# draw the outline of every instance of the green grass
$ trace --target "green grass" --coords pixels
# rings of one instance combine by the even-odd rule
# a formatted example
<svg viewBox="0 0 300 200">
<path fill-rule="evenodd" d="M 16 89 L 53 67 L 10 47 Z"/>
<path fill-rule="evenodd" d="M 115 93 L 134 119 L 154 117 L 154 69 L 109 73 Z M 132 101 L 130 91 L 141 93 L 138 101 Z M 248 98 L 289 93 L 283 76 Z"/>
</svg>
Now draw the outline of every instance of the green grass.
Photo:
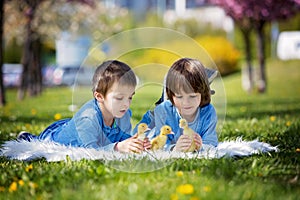
<svg viewBox="0 0 300 200">
<path fill-rule="evenodd" d="M 300 125 L 300 61 L 294 61 L 284 62 L 276 60 L 271 60 L 267 62 L 268 90 L 266 94 L 246 94 L 241 88 L 241 82 L 239 73 L 223 78 L 227 96 L 226 119 L 222 131 L 219 136 L 220 141 L 235 139 L 240 136 L 247 140 L 259 139 L 272 145 L 278 145 L 280 151 L 240 158 L 204 159 L 193 159 L 189 160 L 181 159 L 175 160 L 158 170 L 142 173 L 127 173 L 116 169 L 103 160 L 92 161 L 86 160 L 48 163 L 43 159 L 27 162 L 12 160 L 0 157 L 0 199 L 193 199 L 298 199 L 300 195 L 299 187 L 300 161 L 299 143 Z M 68 111 L 68 107 L 72 102 L 73 92 L 68 88 L 49 88 L 44 91 L 43 95 L 33 99 L 27 99 L 21 102 L 15 101 L 17 93 L 13 90 L 7 91 L 8 99 L 8 105 L 0 110 L 0 143 L 9 140 L 14 139 L 19 131 L 26 130 L 37 134 L 54 121 L 55 114 L 60 114 L 63 118 L 72 116 L 72 112 Z M 161 92 L 160 88 L 148 86 L 138 90 L 132 105 L 133 115 L 133 123 L 137 122 L 146 110 L 153 107 Z M 15 191 L 8 190 L 16 183 L 17 187 Z M 186 189 L 184 193 L 180 188 Z M 188 190 L 191 186 L 193 190 Z"/>
</svg>

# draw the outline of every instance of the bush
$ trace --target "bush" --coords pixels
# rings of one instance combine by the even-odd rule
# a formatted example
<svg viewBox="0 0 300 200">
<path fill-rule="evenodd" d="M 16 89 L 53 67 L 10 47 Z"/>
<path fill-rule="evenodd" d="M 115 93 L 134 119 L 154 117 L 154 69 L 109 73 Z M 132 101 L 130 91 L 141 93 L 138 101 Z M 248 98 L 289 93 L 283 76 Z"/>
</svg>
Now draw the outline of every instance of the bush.
<svg viewBox="0 0 300 200">
<path fill-rule="evenodd" d="M 122 55 L 119 59 L 127 63 L 134 68 L 136 73 L 142 81 L 152 81 L 162 83 L 163 79 L 169 68 L 176 60 L 183 57 L 187 57 L 199 59 L 207 68 L 215 68 L 215 64 L 216 64 L 221 74 L 226 75 L 238 70 L 238 62 L 240 58 L 240 54 L 238 50 L 236 50 L 230 42 L 223 37 L 217 36 L 214 37 L 210 36 L 203 36 L 195 39 L 181 38 L 160 44 L 161 48 L 149 48 L 139 49 L 129 53 Z"/>
<path fill-rule="evenodd" d="M 208 53 L 217 66 L 219 70 L 222 75 L 227 75 L 236 71 L 239 69 L 239 62 L 241 55 L 241 54 L 226 38 L 219 36 L 203 36 L 201 37 L 194 38 Z"/>
</svg>

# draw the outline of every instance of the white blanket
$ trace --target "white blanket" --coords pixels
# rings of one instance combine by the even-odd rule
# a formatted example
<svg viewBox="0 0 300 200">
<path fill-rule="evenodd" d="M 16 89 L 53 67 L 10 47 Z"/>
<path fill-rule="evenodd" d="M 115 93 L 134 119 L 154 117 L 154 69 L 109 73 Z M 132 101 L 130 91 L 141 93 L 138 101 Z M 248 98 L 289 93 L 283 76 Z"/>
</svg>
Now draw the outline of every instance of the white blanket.
<svg viewBox="0 0 300 200">
<path fill-rule="evenodd" d="M 49 162 L 61 161 L 69 159 L 74 160 L 88 159 L 89 160 L 101 160 L 110 161 L 132 159 L 149 159 L 155 161 L 160 161 L 178 158 L 191 159 L 200 158 L 208 159 L 212 158 L 248 156 L 254 154 L 258 154 L 273 151 L 279 151 L 279 149 L 267 143 L 261 142 L 257 140 L 249 141 L 243 141 L 241 137 L 240 137 L 233 141 L 228 141 L 220 142 L 218 146 L 214 147 L 207 145 L 203 145 L 203 148 L 197 153 L 181 153 L 177 152 L 155 151 L 157 152 L 150 151 L 144 152 L 141 154 L 124 154 L 116 152 L 110 152 L 78 147 L 66 146 L 51 142 L 35 140 L 30 142 L 23 140 L 17 140 L 7 141 L 1 146 L 0 155 L 12 159 L 23 160 L 27 161 L 37 159 L 44 158 Z"/>
</svg>

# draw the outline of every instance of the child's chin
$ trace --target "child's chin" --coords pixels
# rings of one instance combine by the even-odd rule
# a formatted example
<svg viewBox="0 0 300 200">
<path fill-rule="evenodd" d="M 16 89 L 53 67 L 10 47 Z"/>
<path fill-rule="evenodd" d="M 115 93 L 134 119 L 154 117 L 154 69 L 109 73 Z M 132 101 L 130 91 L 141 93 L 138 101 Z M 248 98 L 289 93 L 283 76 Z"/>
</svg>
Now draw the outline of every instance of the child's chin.
<svg viewBox="0 0 300 200">
<path fill-rule="evenodd" d="M 126 112 L 120 112 L 114 116 L 117 118 L 120 118 L 124 116 Z"/>
<path fill-rule="evenodd" d="M 192 109 L 187 109 L 189 110 L 182 110 L 181 114 L 184 115 L 193 115 L 196 111 Z"/>
</svg>

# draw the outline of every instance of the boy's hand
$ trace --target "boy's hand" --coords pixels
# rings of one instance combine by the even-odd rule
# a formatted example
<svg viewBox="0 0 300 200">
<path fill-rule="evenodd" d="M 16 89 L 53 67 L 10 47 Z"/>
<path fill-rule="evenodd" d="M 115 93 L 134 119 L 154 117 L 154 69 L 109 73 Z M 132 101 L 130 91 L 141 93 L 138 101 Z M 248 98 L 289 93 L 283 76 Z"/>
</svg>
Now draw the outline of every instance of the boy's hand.
<svg viewBox="0 0 300 200">
<path fill-rule="evenodd" d="M 181 135 L 176 143 L 176 144 L 174 148 L 175 151 L 179 151 L 181 152 L 185 151 L 191 146 L 192 140 L 188 135 Z"/>
<path fill-rule="evenodd" d="M 127 139 L 121 142 L 118 142 L 115 149 L 120 152 L 125 153 L 133 152 L 136 153 L 141 153 L 144 149 L 144 141 L 142 141 L 138 139 L 137 138 L 138 135 L 136 134 L 130 138 Z"/>
<path fill-rule="evenodd" d="M 194 137 L 193 140 L 191 138 L 187 135 L 181 135 L 178 140 L 174 148 L 175 152 L 176 151 L 184 152 L 189 149 L 192 143 L 192 141 L 194 140 L 196 148 L 194 149 L 199 150 L 202 146 L 202 140 L 200 135 L 196 133 L 194 133 Z"/>
<path fill-rule="evenodd" d="M 198 150 L 201 149 L 202 145 L 202 139 L 200 135 L 196 133 L 194 135 L 194 140 L 196 148 L 194 149 Z"/>
<path fill-rule="evenodd" d="M 152 146 L 150 142 L 149 138 L 146 137 L 143 142 L 143 145 L 144 149 L 148 150 L 151 149 L 151 145 Z"/>
</svg>

